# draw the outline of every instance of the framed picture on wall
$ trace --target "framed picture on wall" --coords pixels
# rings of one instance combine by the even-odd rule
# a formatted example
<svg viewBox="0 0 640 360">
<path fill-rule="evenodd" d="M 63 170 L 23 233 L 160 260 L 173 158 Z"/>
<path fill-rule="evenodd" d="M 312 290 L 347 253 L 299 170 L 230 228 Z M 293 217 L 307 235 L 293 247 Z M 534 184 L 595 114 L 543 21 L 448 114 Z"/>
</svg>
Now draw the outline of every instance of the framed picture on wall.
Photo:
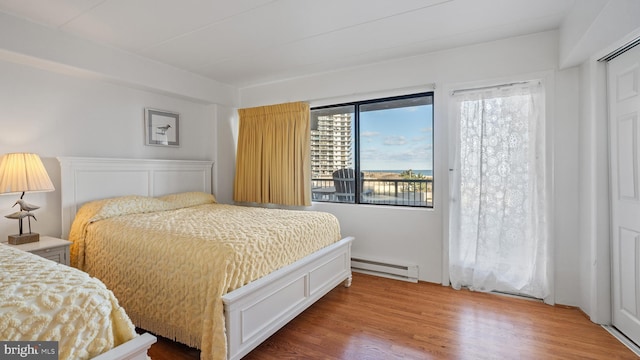
<svg viewBox="0 0 640 360">
<path fill-rule="evenodd" d="M 145 145 L 160 146 L 170 146 L 175 147 L 180 146 L 179 137 L 179 114 L 163 110 L 149 108 L 145 108 Z"/>
</svg>

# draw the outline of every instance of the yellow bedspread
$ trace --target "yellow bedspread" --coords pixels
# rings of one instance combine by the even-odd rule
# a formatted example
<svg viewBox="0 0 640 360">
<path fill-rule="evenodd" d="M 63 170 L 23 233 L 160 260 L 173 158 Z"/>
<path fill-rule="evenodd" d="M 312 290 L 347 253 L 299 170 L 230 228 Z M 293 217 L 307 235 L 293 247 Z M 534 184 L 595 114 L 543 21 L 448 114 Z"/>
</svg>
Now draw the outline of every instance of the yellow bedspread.
<svg viewBox="0 0 640 360">
<path fill-rule="evenodd" d="M 75 360 L 92 358 L 137 336 L 133 324 L 119 304 L 113 293 L 107 289 L 103 283 L 78 270 L 5 245 L 0 245 L 0 339 L 6 341 L 58 341 L 59 359 Z"/>
<path fill-rule="evenodd" d="M 200 348 L 202 359 L 226 359 L 226 343 L 222 295 L 340 240 L 339 222 L 333 215 L 319 212 L 269 209 L 216 204 L 212 194 L 188 193 L 156 199 L 135 196 L 101 201 L 87 204 L 77 214 L 70 235 L 72 246 L 72 264 L 99 278 L 112 289 L 136 325 L 157 334 Z"/>
</svg>

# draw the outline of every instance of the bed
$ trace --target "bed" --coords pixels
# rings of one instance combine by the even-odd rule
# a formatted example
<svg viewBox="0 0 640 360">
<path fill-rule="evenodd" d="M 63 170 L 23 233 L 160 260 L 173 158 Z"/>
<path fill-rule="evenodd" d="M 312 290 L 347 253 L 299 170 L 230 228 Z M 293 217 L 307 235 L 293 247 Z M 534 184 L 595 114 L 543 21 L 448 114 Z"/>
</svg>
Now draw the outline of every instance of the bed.
<svg viewBox="0 0 640 360">
<path fill-rule="evenodd" d="M 80 271 L 24 251 L 1 244 L 0 249 L 0 339 L 4 341 L 57 341 L 59 359 L 147 359 L 146 350 L 156 341 L 155 337 L 149 334 L 137 335 L 134 326 L 112 292 L 101 282 Z"/>
<path fill-rule="evenodd" d="M 114 292 L 137 326 L 201 349 L 201 359 L 239 359 L 326 293 L 342 282 L 349 287 L 351 281 L 350 256 L 352 237 L 341 238 L 336 218 L 325 213 L 256 208 L 217 204 L 211 193 L 212 162 L 206 161 L 151 160 L 84 158 L 58 158 L 61 164 L 63 227 L 63 238 L 68 232 L 72 241 L 72 262 L 104 281 Z M 311 221 L 295 226 L 300 216 L 310 216 Z M 229 236 L 216 245 L 211 240 L 212 236 Z M 186 216 L 188 226 L 177 223 L 177 216 Z M 253 229 L 240 236 L 236 236 L 247 224 Z M 271 219 L 276 222 L 259 226 L 260 219 Z M 245 226 L 232 226 L 244 219 Z M 298 248 L 305 243 L 312 243 L 312 247 Z M 188 235 L 177 229 L 191 229 Z M 317 234 L 303 241 L 307 233 Z M 311 226 L 323 220 L 325 225 Z"/>
</svg>

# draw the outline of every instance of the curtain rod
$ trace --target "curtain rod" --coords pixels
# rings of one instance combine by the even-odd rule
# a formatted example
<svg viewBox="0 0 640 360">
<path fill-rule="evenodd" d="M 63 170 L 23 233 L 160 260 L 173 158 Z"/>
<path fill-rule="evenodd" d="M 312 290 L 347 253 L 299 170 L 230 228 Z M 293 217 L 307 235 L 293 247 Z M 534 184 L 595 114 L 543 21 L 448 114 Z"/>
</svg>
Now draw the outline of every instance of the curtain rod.
<svg viewBox="0 0 640 360">
<path fill-rule="evenodd" d="M 626 52 L 627 51 L 636 46 L 640 45 L 640 37 L 638 37 L 625 44 L 599 59 L 596 61 L 602 62 L 606 62 L 610 61 Z"/>
<path fill-rule="evenodd" d="M 496 88 L 507 87 L 516 85 L 527 84 L 531 82 L 532 81 L 522 81 L 518 82 L 514 82 L 495 85 L 480 87 L 461 89 L 452 90 L 451 95 L 455 95 L 456 93 L 472 91 L 490 89 Z"/>
</svg>

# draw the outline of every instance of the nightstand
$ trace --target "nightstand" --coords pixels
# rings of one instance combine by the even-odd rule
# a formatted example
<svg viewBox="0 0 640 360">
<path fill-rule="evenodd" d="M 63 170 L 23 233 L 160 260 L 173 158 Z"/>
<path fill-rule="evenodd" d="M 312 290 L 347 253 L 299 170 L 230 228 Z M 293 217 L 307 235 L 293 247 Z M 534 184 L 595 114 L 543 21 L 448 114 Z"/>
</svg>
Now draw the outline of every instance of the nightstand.
<svg viewBox="0 0 640 360">
<path fill-rule="evenodd" d="M 7 244 L 7 245 L 42 257 L 65 265 L 69 265 L 70 258 L 69 251 L 70 241 L 47 236 L 41 236 L 39 241 L 25 244 L 15 245 Z"/>
</svg>

